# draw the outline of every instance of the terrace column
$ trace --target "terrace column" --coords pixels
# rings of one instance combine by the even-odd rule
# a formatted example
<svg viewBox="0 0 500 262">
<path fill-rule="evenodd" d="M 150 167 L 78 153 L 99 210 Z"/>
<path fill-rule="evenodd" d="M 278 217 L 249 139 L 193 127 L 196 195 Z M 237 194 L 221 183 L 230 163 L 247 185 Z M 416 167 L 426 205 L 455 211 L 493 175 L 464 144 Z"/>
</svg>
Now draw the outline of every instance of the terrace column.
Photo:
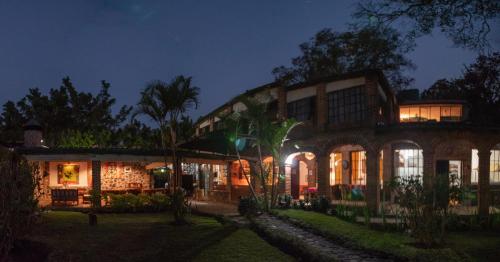
<svg viewBox="0 0 500 262">
<path fill-rule="evenodd" d="M 481 218 L 487 218 L 489 215 L 490 198 L 489 197 L 490 178 L 489 174 L 490 170 L 489 171 L 490 159 L 491 151 L 487 149 L 479 149 L 478 154 L 479 159 L 478 178 L 478 213 Z"/>
<path fill-rule="evenodd" d="M 228 162 L 227 165 L 226 182 L 227 189 L 228 193 L 228 200 L 230 203 L 232 199 L 231 195 L 232 189 L 232 185 L 231 166 L 231 162 Z"/>
<path fill-rule="evenodd" d="M 101 161 L 97 160 L 93 160 L 92 163 L 92 191 L 93 189 L 95 193 L 96 191 L 96 195 L 101 195 Z M 92 204 L 96 207 L 100 207 L 101 203 L 100 199 L 92 199 L 93 203 Z"/>
<path fill-rule="evenodd" d="M 317 171 L 318 191 L 318 195 L 320 196 L 324 196 L 330 199 L 331 199 L 331 190 L 329 180 L 330 158 L 328 154 L 320 153 L 322 154 L 318 154 L 317 159 Z"/>
<path fill-rule="evenodd" d="M 424 189 L 427 190 L 432 190 L 432 187 L 434 175 L 434 150 L 428 149 L 424 149 L 422 155 L 423 153 L 423 181 Z"/>
<path fill-rule="evenodd" d="M 287 164 L 285 164 L 284 167 L 284 171 L 285 175 L 284 182 L 285 194 L 290 195 L 291 195 L 291 166 Z"/>
<path fill-rule="evenodd" d="M 380 196 L 379 189 L 380 191 L 379 180 L 379 159 L 380 155 L 379 152 L 372 150 L 367 150 L 366 153 L 366 194 L 365 198 L 366 200 L 366 204 L 369 210 L 374 213 L 374 214 L 378 212 L 379 205 L 380 201 Z"/>
</svg>

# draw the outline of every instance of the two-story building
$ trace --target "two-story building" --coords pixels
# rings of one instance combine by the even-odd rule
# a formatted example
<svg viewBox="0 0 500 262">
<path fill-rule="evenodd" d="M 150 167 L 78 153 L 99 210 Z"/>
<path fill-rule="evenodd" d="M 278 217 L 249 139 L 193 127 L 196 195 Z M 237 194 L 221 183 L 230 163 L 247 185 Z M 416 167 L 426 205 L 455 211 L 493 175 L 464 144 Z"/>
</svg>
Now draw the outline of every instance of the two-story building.
<svg viewBox="0 0 500 262">
<path fill-rule="evenodd" d="M 437 175 L 455 174 L 464 185 L 468 185 L 477 197 L 470 202 L 477 205 L 481 214 L 487 213 L 492 203 L 499 204 L 500 176 L 500 123 L 493 123 L 489 126 L 475 126 L 468 121 L 468 105 L 463 101 L 423 101 L 418 99 L 398 101 L 382 72 L 373 70 L 353 73 L 290 86 L 282 86 L 272 83 L 250 90 L 241 95 L 254 97 L 267 104 L 269 115 L 278 118 L 292 118 L 305 123 L 293 131 L 287 144 L 288 159 L 280 165 L 285 169 L 285 182 L 281 191 L 299 199 L 311 192 L 327 196 L 334 200 L 363 200 L 372 209 L 376 210 L 381 200 L 382 192 L 392 178 L 399 177 L 420 176 L 425 186 L 429 186 Z M 205 151 L 215 151 L 230 154 L 235 154 L 215 141 L 224 127 L 219 115 L 246 110 L 237 96 L 197 121 L 196 139 L 184 146 Z M 219 187 L 229 190 L 229 199 L 235 200 L 240 195 L 248 194 L 248 185 L 241 173 L 239 163 L 235 161 L 229 165 L 226 184 Z M 250 170 L 247 161 L 244 168 Z"/>
</svg>

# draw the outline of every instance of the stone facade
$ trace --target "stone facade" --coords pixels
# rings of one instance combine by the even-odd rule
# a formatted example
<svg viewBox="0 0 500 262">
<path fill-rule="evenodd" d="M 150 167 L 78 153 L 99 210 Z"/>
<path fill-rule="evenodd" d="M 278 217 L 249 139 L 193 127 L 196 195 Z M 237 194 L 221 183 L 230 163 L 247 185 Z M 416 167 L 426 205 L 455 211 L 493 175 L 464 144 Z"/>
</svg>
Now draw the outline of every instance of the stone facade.
<svg viewBox="0 0 500 262">
<path fill-rule="evenodd" d="M 143 189 L 151 189 L 151 178 L 146 170 L 144 165 L 140 163 L 136 162 L 103 162 L 101 169 L 101 190 L 107 190 L 128 189 L 130 183 L 136 183 L 141 185 Z"/>
</svg>

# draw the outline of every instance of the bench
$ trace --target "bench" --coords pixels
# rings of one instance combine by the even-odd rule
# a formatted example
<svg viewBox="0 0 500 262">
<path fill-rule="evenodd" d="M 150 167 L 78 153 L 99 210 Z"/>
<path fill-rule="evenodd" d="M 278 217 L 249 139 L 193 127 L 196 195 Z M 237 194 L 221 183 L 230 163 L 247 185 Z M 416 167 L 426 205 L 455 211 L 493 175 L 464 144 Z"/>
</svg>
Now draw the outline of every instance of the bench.
<svg viewBox="0 0 500 262">
<path fill-rule="evenodd" d="M 52 205 L 53 205 L 57 202 L 63 202 L 66 206 L 67 202 L 76 202 L 76 205 L 78 205 L 78 190 L 76 189 L 52 189 L 51 191 L 51 195 Z"/>
</svg>

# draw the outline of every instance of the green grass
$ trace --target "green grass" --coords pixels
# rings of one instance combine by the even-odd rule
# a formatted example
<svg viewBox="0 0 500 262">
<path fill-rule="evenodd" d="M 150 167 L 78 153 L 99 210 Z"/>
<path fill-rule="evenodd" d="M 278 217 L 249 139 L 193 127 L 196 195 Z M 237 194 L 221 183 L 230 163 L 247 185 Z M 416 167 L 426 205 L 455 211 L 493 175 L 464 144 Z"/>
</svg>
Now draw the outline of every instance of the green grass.
<svg viewBox="0 0 500 262">
<path fill-rule="evenodd" d="M 231 226 L 222 225 L 212 218 L 196 216 L 191 216 L 190 221 L 194 224 L 187 226 L 174 226 L 169 223 L 174 220 L 169 213 L 143 214 L 106 214 L 98 215 L 98 226 L 92 227 L 88 225 L 87 215 L 76 212 L 50 212 L 42 216 L 42 224 L 36 227 L 30 239 L 43 242 L 49 245 L 53 251 L 49 257 L 50 261 L 187 261 L 196 260 L 207 261 L 211 260 L 224 261 L 269 261 L 269 257 L 276 261 L 288 261 L 292 259 L 263 240 L 251 231 L 243 229 L 237 229 Z"/>
<path fill-rule="evenodd" d="M 376 230 L 372 230 L 364 226 L 348 222 L 335 217 L 313 212 L 289 209 L 290 210 L 276 210 L 277 214 L 293 218 L 303 222 L 315 229 L 331 236 L 340 236 L 350 240 L 353 243 L 361 247 L 373 250 L 381 251 L 401 257 L 405 257 L 414 260 L 421 259 L 440 260 L 445 259 L 452 260 L 460 257 L 467 260 L 488 261 L 493 261 L 500 257 L 500 234 L 497 232 L 479 232 L 475 231 L 467 232 L 454 232 L 447 235 L 445 247 L 441 249 L 427 250 L 418 249 L 410 245 L 413 241 L 409 236 L 395 232 L 385 232 Z"/>
</svg>

